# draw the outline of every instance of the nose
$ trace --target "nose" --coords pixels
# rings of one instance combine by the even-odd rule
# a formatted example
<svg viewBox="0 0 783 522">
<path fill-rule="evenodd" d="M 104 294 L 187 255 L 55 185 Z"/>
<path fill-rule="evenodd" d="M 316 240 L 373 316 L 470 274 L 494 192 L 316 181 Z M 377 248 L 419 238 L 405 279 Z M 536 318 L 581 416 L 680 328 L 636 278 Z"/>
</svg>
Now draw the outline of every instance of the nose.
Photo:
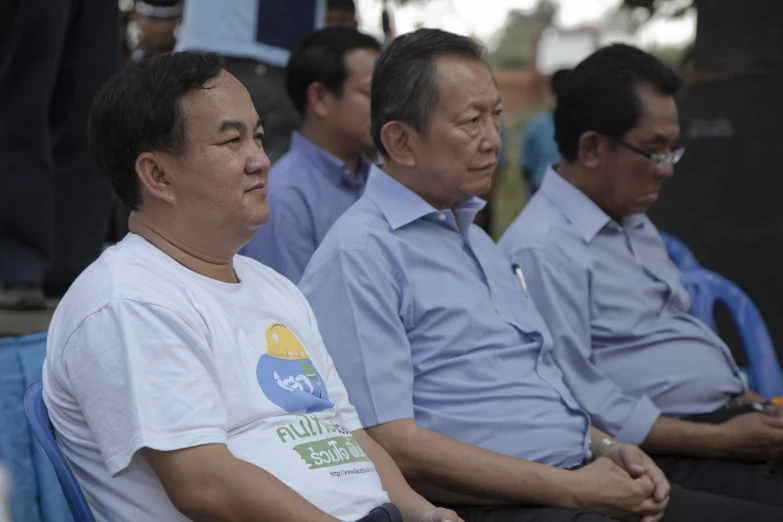
<svg viewBox="0 0 783 522">
<path fill-rule="evenodd" d="M 264 150 L 262 146 L 260 146 L 253 149 L 252 153 L 248 157 L 246 163 L 246 173 L 267 172 L 271 166 L 271 162 Z"/>
<path fill-rule="evenodd" d="M 671 178 L 674 174 L 674 165 L 670 163 L 666 165 L 657 169 L 659 176 L 665 179 Z"/>
<path fill-rule="evenodd" d="M 501 140 L 500 129 L 498 125 L 493 121 L 488 127 L 484 140 L 482 142 L 483 150 L 488 151 L 495 151 L 497 154 L 500 151 L 502 144 Z"/>
</svg>

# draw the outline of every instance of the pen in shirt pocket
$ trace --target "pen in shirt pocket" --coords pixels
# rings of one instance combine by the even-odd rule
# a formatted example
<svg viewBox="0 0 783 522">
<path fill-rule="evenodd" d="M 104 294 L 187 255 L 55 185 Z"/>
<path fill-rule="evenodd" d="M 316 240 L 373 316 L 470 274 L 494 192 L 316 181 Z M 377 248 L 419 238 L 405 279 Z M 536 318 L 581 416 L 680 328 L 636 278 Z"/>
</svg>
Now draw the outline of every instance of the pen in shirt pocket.
<svg viewBox="0 0 783 522">
<path fill-rule="evenodd" d="M 522 287 L 523 292 L 526 298 L 528 296 L 528 291 L 526 281 L 523 272 L 521 268 L 518 264 L 514 263 L 511 266 L 513 272 L 517 277 Z"/>
</svg>

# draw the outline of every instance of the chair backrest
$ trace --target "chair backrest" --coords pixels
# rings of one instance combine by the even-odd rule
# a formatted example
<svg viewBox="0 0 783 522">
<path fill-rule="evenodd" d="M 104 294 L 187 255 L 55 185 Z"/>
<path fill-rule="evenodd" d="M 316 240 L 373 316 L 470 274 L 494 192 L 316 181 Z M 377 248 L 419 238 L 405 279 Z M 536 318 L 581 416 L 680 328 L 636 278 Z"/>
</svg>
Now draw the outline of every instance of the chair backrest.
<svg viewBox="0 0 783 522">
<path fill-rule="evenodd" d="M 716 301 L 722 302 L 728 310 L 741 338 L 750 366 L 750 377 L 758 393 L 769 398 L 783 395 L 783 377 L 773 344 L 764 321 L 758 309 L 746 294 L 738 287 L 725 278 L 719 275 L 702 268 L 693 268 L 681 271 L 681 282 L 690 291 L 692 299 L 691 313 L 714 329 L 713 309 Z"/>
<path fill-rule="evenodd" d="M 24 401 L 24 407 L 25 413 L 34 433 L 53 465 L 56 474 L 75 522 L 96 522 L 87 501 L 68 463 L 56 443 L 50 422 L 47 409 L 43 399 L 43 393 L 42 381 L 38 379 L 30 385 L 25 394 Z"/>
<path fill-rule="evenodd" d="M 671 235 L 663 231 L 659 231 L 661 237 L 667 250 L 667 252 L 670 258 L 678 268 L 682 269 L 699 267 L 700 265 L 697 259 L 693 253 L 683 242 Z"/>
</svg>

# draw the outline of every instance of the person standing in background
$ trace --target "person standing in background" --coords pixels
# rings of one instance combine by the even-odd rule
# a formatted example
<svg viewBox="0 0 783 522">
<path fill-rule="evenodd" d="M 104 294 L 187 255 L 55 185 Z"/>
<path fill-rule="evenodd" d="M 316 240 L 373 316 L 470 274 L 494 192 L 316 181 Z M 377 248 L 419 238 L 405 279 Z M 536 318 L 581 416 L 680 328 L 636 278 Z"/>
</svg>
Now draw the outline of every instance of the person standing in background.
<svg viewBox="0 0 783 522">
<path fill-rule="evenodd" d="M 327 15 L 326 26 L 330 27 L 335 26 L 342 26 L 349 27 L 354 29 L 358 29 L 358 22 L 356 18 L 356 9 L 354 0 L 328 0 Z"/>
<path fill-rule="evenodd" d="M 292 131 L 299 127 L 299 116 L 285 92 L 285 69 L 291 50 L 311 32 L 324 26 L 327 12 L 327 0 L 237 0 L 230 2 L 217 2 L 213 0 L 186 0 L 181 28 L 175 51 L 191 50 L 215 52 L 223 58 L 226 70 L 240 81 L 248 90 L 265 129 L 265 151 L 273 164 L 288 150 Z"/>
<path fill-rule="evenodd" d="M 520 161 L 520 169 L 523 178 L 528 185 L 529 196 L 533 195 L 540 187 L 548 167 L 560 160 L 560 154 L 557 144 L 554 139 L 554 109 L 550 109 L 536 118 L 526 127 L 522 139 Z M 559 91 L 565 81 L 570 69 L 562 69 L 555 72 L 551 78 L 551 86 L 552 92 L 556 99 Z"/>
<path fill-rule="evenodd" d="M 87 136 L 87 119 L 91 103 L 100 86 L 120 68 L 120 18 L 117 2 L 104 0 L 66 0 L 39 2 L 12 0 L 0 9 L 6 16 L 0 36 L 0 230 L 0 310 L 32 310 L 45 308 L 44 287 L 53 295 L 61 295 L 81 271 L 101 254 L 111 210 L 111 188 L 107 180 L 94 170 L 89 154 Z"/>
<path fill-rule="evenodd" d="M 136 62 L 147 57 L 169 52 L 173 50 L 176 43 L 176 35 L 181 17 L 183 5 L 181 0 L 136 0 L 128 17 L 126 32 L 126 41 L 130 62 Z"/>
</svg>

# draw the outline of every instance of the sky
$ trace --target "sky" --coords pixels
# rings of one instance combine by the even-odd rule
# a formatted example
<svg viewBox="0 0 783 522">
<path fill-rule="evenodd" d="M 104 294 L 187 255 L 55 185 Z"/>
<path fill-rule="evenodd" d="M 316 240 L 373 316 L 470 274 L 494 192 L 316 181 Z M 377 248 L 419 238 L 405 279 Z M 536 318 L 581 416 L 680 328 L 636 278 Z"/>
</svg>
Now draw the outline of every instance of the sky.
<svg viewBox="0 0 783 522">
<path fill-rule="evenodd" d="M 391 0 L 398 34 L 410 31 L 421 25 L 433 26 L 461 34 L 471 35 L 482 40 L 491 47 L 492 37 L 502 28 L 509 10 L 514 9 L 528 10 L 534 8 L 538 0 L 434 0 L 418 5 L 414 3 L 401 8 Z M 695 15 L 691 14 L 677 21 L 651 20 L 638 34 L 639 44 L 646 47 L 682 44 L 692 39 L 695 29 Z M 609 11 L 616 8 L 622 0 L 554 0 L 560 7 L 556 21 L 558 27 L 571 28 L 597 21 Z M 382 0 L 356 0 L 361 19 L 361 29 L 377 35 L 380 31 Z"/>
</svg>

